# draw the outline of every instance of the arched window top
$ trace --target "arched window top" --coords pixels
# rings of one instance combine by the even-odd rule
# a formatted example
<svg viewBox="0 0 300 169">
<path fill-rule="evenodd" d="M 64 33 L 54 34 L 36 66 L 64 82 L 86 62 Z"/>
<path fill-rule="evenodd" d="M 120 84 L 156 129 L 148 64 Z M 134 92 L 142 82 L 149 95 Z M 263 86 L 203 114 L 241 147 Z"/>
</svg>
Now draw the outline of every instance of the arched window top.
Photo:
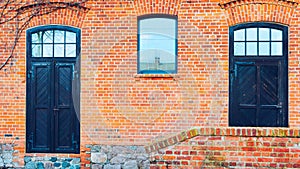
<svg viewBox="0 0 300 169">
<path fill-rule="evenodd" d="M 30 29 L 27 32 L 27 40 L 29 44 L 28 49 L 29 55 L 27 56 L 34 58 L 54 58 L 52 57 L 61 58 L 75 58 L 79 55 L 80 47 L 79 45 L 80 41 L 80 30 L 76 28 L 65 26 L 53 25 L 48 26 L 43 26 Z"/>
<path fill-rule="evenodd" d="M 230 42 L 233 43 L 231 51 L 235 57 L 240 57 L 245 56 L 250 57 L 254 57 L 258 56 L 262 57 L 267 56 L 272 56 L 276 57 L 285 55 L 286 50 L 284 50 L 287 40 L 287 27 L 282 25 L 269 23 L 249 23 L 247 24 L 242 24 L 230 27 Z"/>
<path fill-rule="evenodd" d="M 173 19 L 177 20 L 178 17 L 176 15 L 162 14 L 148 14 L 144 15 L 138 16 L 138 20 L 148 19 L 155 18 L 166 18 Z"/>
</svg>

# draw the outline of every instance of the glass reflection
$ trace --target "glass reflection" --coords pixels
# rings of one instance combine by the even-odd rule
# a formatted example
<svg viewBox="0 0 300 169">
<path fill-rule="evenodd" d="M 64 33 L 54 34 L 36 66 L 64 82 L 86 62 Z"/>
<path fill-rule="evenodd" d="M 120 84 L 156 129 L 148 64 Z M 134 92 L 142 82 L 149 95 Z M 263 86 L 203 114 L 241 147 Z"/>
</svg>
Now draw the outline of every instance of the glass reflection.
<svg viewBox="0 0 300 169">
<path fill-rule="evenodd" d="M 257 42 L 247 42 L 247 47 L 246 52 L 247 50 L 247 55 L 257 55 Z"/>
<path fill-rule="evenodd" d="M 239 56 L 244 56 L 245 54 L 245 43 L 243 42 L 235 42 L 234 45 L 234 55 Z"/>
<path fill-rule="evenodd" d="M 268 42 L 259 42 L 259 55 L 270 55 L 270 43 Z"/>
<path fill-rule="evenodd" d="M 53 45 L 51 44 L 43 44 L 43 57 L 53 57 Z"/>
<path fill-rule="evenodd" d="M 66 35 L 66 43 L 76 43 L 76 34 L 72 32 L 68 32 L 67 30 Z"/>
<path fill-rule="evenodd" d="M 53 31 L 51 30 L 49 31 L 42 32 L 44 33 L 43 36 L 43 42 L 46 43 L 52 43 L 53 41 Z"/>
<path fill-rule="evenodd" d="M 41 57 L 41 54 L 42 48 L 40 44 L 32 44 L 32 57 Z"/>
<path fill-rule="evenodd" d="M 66 57 L 76 57 L 76 44 L 67 44 L 66 47 Z"/>
<path fill-rule="evenodd" d="M 257 41 L 257 28 L 248 28 L 247 30 L 246 28 L 247 36 L 247 41 Z"/>
<path fill-rule="evenodd" d="M 271 40 L 274 41 L 282 41 L 282 31 L 281 30 L 271 29 Z"/>
<path fill-rule="evenodd" d="M 54 57 L 64 57 L 64 44 L 55 44 L 54 47 Z"/>
<path fill-rule="evenodd" d="M 281 55 L 282 55 L 282 42 L 272 42 L 271 45 L 271 55 L 278 55 L 276 56 Z"/>
<path fill-rule="evenodd" d="M 234 31 L 234 41 L 245 41 L 245 29 L 240 29 L 242 30 L 238 30 Z"/>
<path fill-rule="evenodd" d="M 66 31 L 55 30 L 54 35 L 54 43 L 64 43 L 64 32 Z"/>
<path fill-rule="evenodd" d="M 259 40 L 262 41 L 269 41 L 270 39 L 270 34 L 269 36 L 270 33 L 269 28 L 259 28 Z"/>
<path fill-rule="evenodd" d="M 37 33 L 32 34 L 32 43 L 42 43 L 42 33 L 41 32 L 37 32 Z"/>
</svg>

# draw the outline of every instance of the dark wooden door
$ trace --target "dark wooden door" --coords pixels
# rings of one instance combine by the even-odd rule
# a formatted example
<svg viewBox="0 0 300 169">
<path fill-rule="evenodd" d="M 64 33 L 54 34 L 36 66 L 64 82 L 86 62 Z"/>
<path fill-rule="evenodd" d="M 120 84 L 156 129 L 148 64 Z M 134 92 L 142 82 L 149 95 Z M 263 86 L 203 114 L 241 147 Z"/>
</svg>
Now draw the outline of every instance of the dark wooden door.
<svg viewBox="0 0 300 169">
<path fill-rule="evenodd" d="M 49 59 L 49 61 L 39 62 L 32 62 L 28 72 L 28 82 L 29 90 L 27 94 L 29 98 L 27 102 L 29 107 L 27 113 L 27 152 L 56 152 L 63 153 L 78 152 L 79 140 L 79 113 L 76 113 L 75 108 L 75 104 L 79 104 L 78 102 L 79 90 L 74 90 L 78 83 L 78 77 L 75 68 L 75 63 L 69 61 L 57 60 L 54 58 Z"/>
<path fill-rule="evenodd" d="M 245 59 L 241 60 L 235 60 L 233 64 L 234 66 L 232 71 L 231 69 L 231 103 L 230 126 L 263 126 L 268 127 L 283 126 L 287 125 L 285 114 L 286 114 L 286 94 L 285 71 L 282 59 L 271 59 L 267 60 L 263 59 L 254 59 L 248 60 Z"/>
<path fill-rule="evenodd" d="M 229 32 L 229 62 L 230 75 L 229 110 L 229 126 L 265 127 L 288 127 L 288 78 L 288 27 L 281 25 L 269 23 L 254 22 L 252 23 L 241 24 L 230 27 Z"/>
</svg>

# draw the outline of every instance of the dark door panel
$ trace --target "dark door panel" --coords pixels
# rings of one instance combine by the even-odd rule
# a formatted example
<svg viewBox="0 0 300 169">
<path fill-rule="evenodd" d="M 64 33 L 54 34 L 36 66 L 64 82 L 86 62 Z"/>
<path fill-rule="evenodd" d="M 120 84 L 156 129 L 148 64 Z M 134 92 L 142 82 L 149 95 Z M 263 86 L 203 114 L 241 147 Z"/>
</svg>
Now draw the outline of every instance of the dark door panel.
<svg viewBox="0 0 300 169">
<path fill-rule="evenodd" d="M 260 85 L 261 91 L 261 105 L 278 105 L 279 103 L 279 90 L 280 92 L 279 85 L 279 68 L 278 63 L 273 64 L 275 65 L 261 65 L 260 69 L 261 83 L 261 87 Z"/>
<path fill-rule="evenodd" d="M 257 81 L 256 72 L 256 65 L 252 62 L 239 62 L 235 64 L 236 72 L 235 76 L 236 80 L 235 87 L 237 88 L 236 92 L 238 104 L 256 105 L 257 101 L 256 94 L 257 88 L 256 79 Z"/>
<path fill-rule="evenodd" d="M 51 107 L 52 103 L 51 102 L 51 63 L 32 63 L 31 69 L 28 72 L 28 76 L 30 84 L 31 82 L 29 95 L 30 99 L 30 110 L 27 117 L 27 127 L 28 131 L 27 132 L 28 146 L 30 150 L 48 151 L 50 150 L 51 126 L 51 122 L 52 118 L 51 116 L 52 112 Z"/>
<path fill-rule="evenodd" d="M 79 133 L 75 133 L 77 128 L 76 126 L 79 125 L 79 120 L 76 115 L 73 99 L 72 92 L 73 94 L 72 85 L 76 79 L 74 75 L 74 63 L 57 63 L 55 66 L 55 79 L 57 79 L 55 86 L 56 101 L 55 105 L 56 109 L 55 122 L 55 129 L 56 137 L 55 144 L 56 150 L 61 152 L 68 151 L 75 151 L 75 147 L 78 146 L 76 140 L 75 136 L 79 135 Z"/>
</svg>

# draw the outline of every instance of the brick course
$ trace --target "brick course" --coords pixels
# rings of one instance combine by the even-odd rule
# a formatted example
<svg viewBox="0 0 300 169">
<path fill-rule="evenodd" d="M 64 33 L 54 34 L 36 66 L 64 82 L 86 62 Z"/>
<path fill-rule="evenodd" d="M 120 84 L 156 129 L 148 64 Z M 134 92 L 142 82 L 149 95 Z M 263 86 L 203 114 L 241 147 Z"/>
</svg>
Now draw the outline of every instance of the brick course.
<svg viewBox="0 0 300 169">
<path fill-rule="evenodd" d="M 280 136 L 281 132 L 292 132 L 293 136 L 297 130 L 281 129 L 270 129 L 265 132 L 275 133 L 274 138 L 272 134 L 252 137 L 253 132 L 259 132 L 255 129 L 236 129 L 228 128 L 228 34 L 229 26 L 247 22 L 273 22 L 289 26 L 289 128 L 300 128 L 299 106 L 300 98 L 299 66 L 300 22 L 300 9 L 297 1 L 287 0 L 250 1 L 246 0 L 236 1 L 228 0 L 224 1 L 214 0 L 207 1 L 193 0 L 97 0 L 86 2 L 83 9 L 73 8 L 61 9 L 46 15 L 35 17 L 26 25 L 26 29 L 38 26 L 52 24 L 66 25 L 80 28 L 82 37 L 81 46 L 81 154 L 52 154 L 56 156 L 81 157 L 82 167 L 88 167 L 90 155 L 86 146 L 95 144 L 136 145 L 148 145 L 153 142 L 159 149 L 171 146 L 168 150 L 165 159 L 154 164 L 162 167 L 171 160 L 172 165 L 197 166 L 202 165 L 202 161 L 208 160 L 210 165 L 214 165 L 211 161 L 215 161 L 218 165 L 252 167 L 299 167 L 299 161 L 289 164 L 290 160 L 299 157 L 299 150 L 290 144 L 299 144 L 298 136 L 285 138 Z M 178 75 L 137 75 L 137 16 L 156 13 L 178 15 Z M 19 137 L 14 148 L 19 151 L 20 157 L 33 155 L 25 153 L 26 85 L 26 36 L 23 30 L 12 57 L 7 64 L 0 72 L 0 137 L 10 133 L 15 137 Z M 17 22 L 13 21 L 0 25 L 0 64 L 4 63 L 11 51 Z M 194 133 L 185 133 L 195 137 L 174 147 L 176 140 L 170 137 L 177 134 L 178 141 L 186 137 L 180 133 L 194 126 L 203 127 L 217 127 L 213 136 L 209 135 L 200 136 Z M 257 146 L 258 142 L 255 138 L 261 138 L 269 141 L 263 141 L 264 146 Z M 290 141 L 289 145 L 281 146 L 273 146 L 277 141 L 281 144 Z M 228 132 L 235 131 L 234 135 L 221 135 L 224 130 Z M 191 144 L 196 140 L 197 149 L 193 150 Z M 245 158 L 256 153 L 260 154 L 256 158 Z M 22 158 L 14 159 L 22 165 Z M 27 5 L 35 2 L 27 0 Z M 241 147 L 229 146 L 241 144 Z M 26 17 L 26 12 L 19 17 Z M 215 146 L 219 144 L 227 144 L 223 146 Z M 45 154 L 35 154 L 40 157 Z"/>
</svg>

